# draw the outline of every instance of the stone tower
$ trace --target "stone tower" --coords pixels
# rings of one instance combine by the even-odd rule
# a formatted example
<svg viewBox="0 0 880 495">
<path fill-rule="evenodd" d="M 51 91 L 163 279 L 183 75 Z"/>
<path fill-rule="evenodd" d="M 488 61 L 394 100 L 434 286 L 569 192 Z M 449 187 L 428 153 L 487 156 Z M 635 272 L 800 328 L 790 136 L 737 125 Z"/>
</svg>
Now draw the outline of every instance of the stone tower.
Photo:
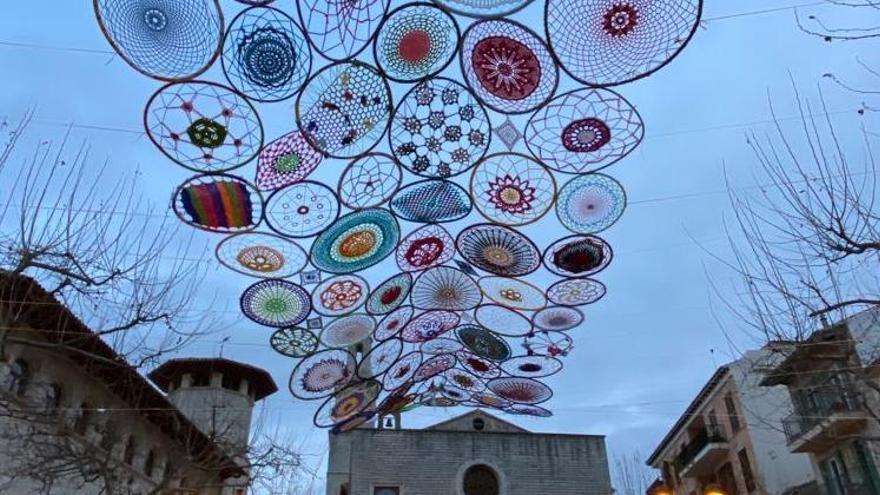
<svg viewBox="0 0 880 495">
<path fill-rule="evenodd" d="M 247 451 L 253 408 L 256 402 L 276 392 L 277 387 L 269 373 L 259 368 L 222 358 L 187 358 L 167 361 L 149 374 L 149 378 L 162 390 L 167 393 L 168 399 L 204 433 L 222 445 L 234 457 Z"/>
</svg>

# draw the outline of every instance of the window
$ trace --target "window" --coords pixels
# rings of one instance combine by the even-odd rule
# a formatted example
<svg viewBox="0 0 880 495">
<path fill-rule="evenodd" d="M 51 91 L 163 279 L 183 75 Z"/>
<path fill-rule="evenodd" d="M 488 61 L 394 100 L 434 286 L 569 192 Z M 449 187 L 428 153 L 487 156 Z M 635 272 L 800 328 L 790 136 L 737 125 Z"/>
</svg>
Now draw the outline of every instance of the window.
<svg viewBox="0 0 880 495">
<path fill-rule="evenodd" d="M 148 477 L 152 477 L 153 475 L 155 464 L 155 456 L 154 451 L 150 450 L 147 455 L 145 459 L 144 466 L 144 474 Z"/>
<path fill-rule="evenodd" d="M 850 476 L 848 468 L 848 463 L 847 463 L 842 450 L 837 450 L 835 455 L 838 462 L 842 468 L 844 475 L 848 482 L 850 481 Z"/>
<path fill-rule="evenodd" d="M 128 465 L 132 465 L 134 457 L 135 449 L 135 441 L 133 436 L 129 436 L 125 446 L 123 457 L 123 462 Z"/>
<path fill-rule="evenodd" d="M 200 373 L 196 374 L 191 374 L 191 387 L 206 387 L 210 386 L 210 375 L 206 373 Z"/>
<path fill-rule="evenodd" d="M 756 485 L 752 469 L 746 449 L 741 449 L 738 453 L 738 457 L 743 478 L 746 486 L 747 492 L 752 492 L 756 489 Z"/>
<path fill-rule="evenodd" d="M 498 479 L 493 470 L 487 466 L 483 465 L 477 465 L 469 468 L 464 475 L 464 495 L 500 495 Z"/>
<path fill-rule="evenodd" d="M 727 494 L 734 494 L 739 493 L 733 467 L 729 462 L 723 465 L 717 472 L 717 480 Z"/>
<path fill-rule="evenodd" d="M 722 434 L 718 420 L 718 418 L 715 410 L 713 409 L 708 413 L 709 429 L 709 434 L 711 438 L 714 435 L 718 435 Z"/>
<path fill-rule="evenodd" d="M 237 377 L 227 374 L 222 375 L 222 387 L 229 390 L 238 391 L 240 388 L 241 380 Z"/>
<path fill-rule="evenodd" d="M 481 418 L 475 418 L 473 421 L 473 428 L 478 431 L 482 431 L 485 427 L 485 421 Z"/>
<path fill-rule="evenodd" d="M 724 399 L 725 406 L 729 417 L 732 433 L 735 434 L 741 429 L 741 425 L 739 416 L 738 416 L 734 400 L 732 394 L 728 393 Z"/>
<path fill-rule="evenodd" d="M 845 495 L 850 482 L 849 476 L 844 463 L 839 453 L 825 460 L 820 463 L 820 468 L 824 482 L 830 495 Z"/>
<path fill-rule="evenodd" d="M 663 479 L 666 484 L 671 487 L 676 487 L 676 482 L 673 475 L 672 466 L 670 462 L 664 461 L 661 468 L 662 474 Z"/>
<path fill-rule="evenodd" d="M 861 441 L 854 441 L 852 447 L 861 468 L 862 476 L 871 493 L 880 493 L 880 481 L 877 476 L 873 461 L 872 456 Z"/>
<path fill-rule="evenodd" d="M 173 479 L 174 473 L 174 469 L 170 457 L 166 457 L 164 466 L 163 471 L 162 479 L 165 483 L 170 485 L 170 481 Z"/>
<path fill-rule="evenodd" d="M 832 376 L 829 380 L 829 387 L 833 397 L 831 407 L 841 409 L 845 411 L 851 411 L 859 407 L 859 398 L 855 396 L 853 389 L 849 383 L 849 379 L 844 375 L 839 373 Z M 826 396 L 825 403 L 829 400 Z M 828 395 L 827 393 L 822 395 Z"/>
<path fill-rule="evenodd" d="M 91 405 L 84 401 L 80 406 L 77 417 L 74 423 L 74 431 L 80 435 L 86 435 L 92 419 L 93 410 Z"/>
<path fill-rule="evenodd" d="M 373 495 L 400 495 L 400 488 L 396 486 L 377 486 L 379 487 L 374 487 L 373 491 Z"/>
<path fill-rule="evenodd" d="M 118 440 L 117 432 L 119 431 L 116 425 L 113 421 L 108 420 L 105 424 L 100 441 L 100 445 L 106 452 L 111 452 Z"/>
<path fill-rule="evenodd" d="M 15 361 L 10 365 L 5 386 L 6 391 L 20 397 L 24 395 L 27 389 L 29 382 L 29 369 L 27 363 L 20 359 Z"/>
<path fill-rule="evenodd" d="M 53 413 L 57 413 L 60 409 L 62 397 L 62 390 L 60 386 L 56 384 L 49 384 L 46 388 L 44 400 L 44 405 L 47 412 Z"/>
</svg>

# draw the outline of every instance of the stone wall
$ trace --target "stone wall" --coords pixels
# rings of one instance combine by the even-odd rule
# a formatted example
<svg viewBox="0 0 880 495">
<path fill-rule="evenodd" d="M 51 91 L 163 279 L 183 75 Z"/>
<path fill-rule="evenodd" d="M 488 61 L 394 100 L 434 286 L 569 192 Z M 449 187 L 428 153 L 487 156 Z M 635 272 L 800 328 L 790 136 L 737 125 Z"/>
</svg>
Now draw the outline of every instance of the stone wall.
<svg viewBox="0 0 880 495">
<path fill-rule="evenodd" d="M 204 433 L 210 437 L 217 438 L 225 445 L 238 452 L 246 451 L 248 443 L 254 403 L 247 394 L 247 382 L 243 379 L 242 384 L 243 391 L 228 390 L 221 386 L 222 374 L 213 372 L 210 387 L 193 387 L 189 385 L 189 375 L 184 375 L 185 387 L 173 390 L 168 395 L 168 399 L 191 421 Z"/>
<path fill-rule="evenodd" d="M 164 486 L 177 487 L 183 479 L 200 488 L 191 492 L 200 495 L 223 495 L 234 493 L 231 488 L 222 488 L 220 480 L 205 478 L 206 474 L 197 467 L 187 464 L 187 455 L 178 443 L 166 436 L 142 414 L 136 411 L 113 395 L 104 384 L 86 373 L 74 363 L 52 352 L 37 347 L 7 344 L 0 358 L 0 494 L 28 495 L 35 494 L 94 495 L 111 483 L 121 495 L 152 493 L 163 481 L 167 464 L 174 466 L 174 479 Z M 20 359 L 28 364 L 28 384 L 23 397 L 14 396 L 1 387 L 7 383 L 11 363 Z M 83 436 L 72 430 L 82 403 L 87 403 L 93 411 Z M 52 467 L 51 475 L 40 481 L 20 472 L 23 467 L 31 468 L 42 464 Z M 46 398 L 49 385 L 59 386 L 62 394 L 57 409 L 49 409 Z M 126 441 L 130 435 L 135 439 L 131 466 L 122 462 Z M 147 456 L 152 450 L 154 458 L 153 473 L 149 476 L 144 472 Z M 74 455 L 84 448 L 90 453 L 87 461 Z M 112 435 L 109 443 L 104 440 L 105 435 Z M 97 467 L 101 472 L 97 474 L 89 471 Z"/>
</svg>

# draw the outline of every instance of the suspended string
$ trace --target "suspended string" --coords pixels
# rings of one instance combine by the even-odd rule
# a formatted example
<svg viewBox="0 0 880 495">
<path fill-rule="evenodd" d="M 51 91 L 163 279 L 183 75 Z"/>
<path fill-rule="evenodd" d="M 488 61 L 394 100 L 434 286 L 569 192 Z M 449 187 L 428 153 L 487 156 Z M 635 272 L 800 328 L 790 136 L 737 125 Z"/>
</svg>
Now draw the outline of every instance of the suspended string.
<svg viewBox="0 0 880 495">
<path fill-rule="evenodd" d="M 735 122 L 709 125 L 705 126 L 659 133 L 647 134 L 643 139 L 648 140 L 674 137 L 682 135 L 723 130 L 746 128 L 756 126 L 773 124 L 779 122 L 787 122 L 799 120 L 806 117 L 813 117 L 836 116 L 857 113 L 857 110 L 849 109 L 837 110 L 819 113 L 811 113 L 803 115 L 794 115 L 769 119 L 756 120 L 747 122 Z M 107 125 L 89 124 L 80 124 L 73 122 L 64 122 L 56 120 L 35 118 L 33 122 L 40 125 L 72 128 L 76 129 L 128 134 L 140 137 L 145 135 L 142 130 L 133 129 Z"/>
<path fill-rule="evenodd" d="M 633 415 L 654 415 L 668 411 L 650 410 L 634 411 L 630 409 L 635 406 L 644 406 L 686 404 L 691 400 L 665 400 L 663 401 L 653 401 L 596 405 L 585 405 L 576 407 L 554 408 L 555 410 L 589 414 L 608 414 L 609 410 L 615 412 Z M 61 412 L 76 412 L 85 411 L 101 413 L 161 412 L 177 411 L 181 413 L 181 409 L 173 407 L 165 408 L 102 407 L 81 408 L 77 407 L 58 407 L 50 410 Z M 21 404 L 16 404 L 14 411 L 35 412 L 47 414 L 51 411 L 45 406 L 37 406 L 27 407 Z M 272 411 L 307 411 L 311 414 L 312 407 L 285 407 L 272 407 Z M 826 419 L 830 417 L 825 415 L 786 415 L 786 417 L 806 419 Z M 213 411 L 213 406 L 203 408 L 186 408 L 187 412 Z M 703 416 L 700 412 L 689 413 L 685 412 L 680 415 L 687 418 Z M 743 416 L 739 414 L 721 414 L 716 416 L 729 418 L 734 417 L 744 420 Z M 233 411 L 240 410 L 251 410 L 251 407 L 234 407 L 230 406 L 223 409 Z M 766 422 L 759 423 L 747 423 L 751 426 L 766 426 Z M 420 410 L 418 409 L 406 411 L 407 415 Z M 303 406 L 309 406 L 308 402 L 303 402 Z"/>
</svg>

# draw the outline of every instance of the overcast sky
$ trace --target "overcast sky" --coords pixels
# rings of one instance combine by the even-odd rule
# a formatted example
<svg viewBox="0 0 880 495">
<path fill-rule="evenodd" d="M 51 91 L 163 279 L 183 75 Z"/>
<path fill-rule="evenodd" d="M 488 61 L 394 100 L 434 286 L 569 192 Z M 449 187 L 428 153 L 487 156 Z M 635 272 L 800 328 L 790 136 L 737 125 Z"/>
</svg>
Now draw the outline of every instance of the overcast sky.
<svg viewBox="0 0 880 495">
<path fill-rule="evenodd" d="M 556 413 L 552 419 L 507 418 L 537 431 L 606 435 L 610 451 L 649 453 L 717 366 L 737 356 L 715 319 L 715 315 L 740 349 L 749 345 L 709 287 L 714 281 L 729 297 L 733 276 L 702 250 L 726 255 L 726 241 L 721 224 L 728 208 L 723 175 L 725 169 L 736 188 L 754 184 L 755 162 L 745 142 L 745 131 L 769 132 L 768 96 L 783 118 L 793 117 L 792 80 L 806 96 L 814 97 L 822 74 L 832 72 L 857 84 L 868 76 L 856 66 L 860 51 L 870 61 L 869 45 L 823 42 L 798 30 L 793 9 L 745 15 L 738 14 L 813 2 L 792 0 L 707 0 L 703 25 L 687 49 L 672 63 L 651 77 L 618 88 L 638 109 L 646 123 L 646 139 L 632 155 L 606 170 L 626 186 L 630 205 L 619 223 L 603 234 L 615 249 L 614 262 L 599 278 L 608 285 L 608 296 L 586 309 L 586 324 L 572 332 L 577 348 L 565 361 L 565 370 L 548 380 L 556 395 L 546 406 Z M 31 134 L 52 138 L 61 135 L 64 123 L 75 122 L 74 138 L 89 140 L 97 163 L 108 157 L 117 171 L 141 169 L 143 195 L 164 206 L 175 187 L 192 174 L 164 158 L 141 133 L 143 105 L 160 83 L 143 76 L 112 55 L 96 23 L 89 2 L 57 1 L 7 3 L 0 21 L 0 115 L 14 119 L 30 107 L 38 108 Z M 303 442 L 318 467 L 326 452 L 326 432 L 311 427 L 316 403 L 296 401 L 285 390 L 293 362 L 276 354 L 266 345 L 271 332 L 238 317 L 238 294 L 254 280 L 232 273 L 215 264 L 212 249 L 202 253 L 210 268 L 199 310 L 213 310 L 225 323 L 216 333 L 188 350 L 192 355 L 217 355 L 221 338 L 230 336 L 224 355 L 269 369 L 282 391 L 267 400 L 273 415 Z M 860 123 L 858 97 L 823 82 L 831 113 L 850 132 Z M 295 128 L 291 101 L 259 106 L 268 139 Z M 550 214 L 546 220 L 525 230 L 542 248 L 566 233 Z M 447 418 L 462 411 L 421 408 L 404 416 L 404 427 L 418 427 Z M 801 15 L 822 14 L 830 20 L 859 22 L 852 12 L 837 12 L 828 6 L 803 8 Z M 313 177 L 335 183 L 344 161 L 325 161 Z M 543 2 L 537 2 L 513 17 L 526 24 L 539 25 Z M 390 275 L 390 264 L 384 264 L 370 272 L 373 283 Z M 242 7 L 231 0 L 222 0 L 228 20 Z M 461 77 L 457 62 L 441 74 L 457 79 Z M 293 14 L 293 0 L 277 0 L 275 5 Z M 224 82 L 216 66 L 204 78 Z M 220 241 L 221 236 L 199 233 L 198 240 Z M 236 172 L 252 178 L 252 165 Z M 855 136 L 844 133 L 844 140 L 858 145 Z M 402 86 L 394 86 L 396 100 L 404 93 Z M 497 114 L 490 114 L 495 126 L 504 119 Z M 471 21 L 459 17 L 462 32 Z M 566 79 L 559 90 L 574 87 Z M 373 63 L 370 51 L 360 57 Z M 318 57 L 313 68 L 327 64 Z M 503 151 L 496 140 L 493 150 Z"/>
</svg>

